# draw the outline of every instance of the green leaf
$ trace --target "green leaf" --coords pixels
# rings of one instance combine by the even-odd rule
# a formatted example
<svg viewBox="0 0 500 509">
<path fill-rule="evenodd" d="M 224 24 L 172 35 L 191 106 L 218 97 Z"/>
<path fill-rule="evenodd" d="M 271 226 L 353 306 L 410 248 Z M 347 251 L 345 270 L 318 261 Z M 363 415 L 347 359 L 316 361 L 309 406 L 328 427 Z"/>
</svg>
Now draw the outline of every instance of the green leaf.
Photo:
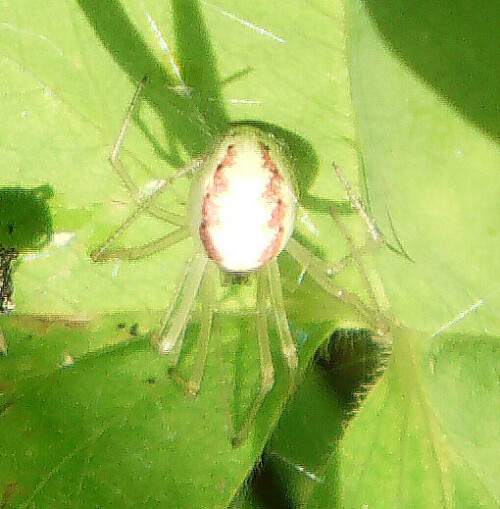
<svg viewBox="0 0 500 509">
<path fill-rule="evenodd" d="M 396 319 L 423 332 L 402 328 L 393 330 L 393 354 L 387 372 L 357 412 L 339 446 L 342 454 L 340 461 L 336 450 L 327 466 L 324 485 L 317 487 L 308 502 L 311 506 L 327 506 L 342 497 L 341 507 L 497 507 L 500 499 L 498 488 L 499 461 L 489 452 L 499 448 L 498 421 L 498 306 L 497 259 L 492 254 L 498 250 L 498 146 L 489 135 L 497 135 L 498 121 L 491 123 L 496 106 L 480 99 L 497 88 L 493 81 L 471 81 L 472 77 L 498 71 L 498 61 L 485 58 L 480 41 L 489 40 L 492 35 L 480 9 L 472 13 L 464 3 L 428 2 L 424 3 L 367 1 L 368 11 L 361 3 L 352 1 L 349 10 L 349 60 L 353 100 L 371 207 L 381 231 L 402 256 L 388 256 L 388 252 L 377 252 L 377 265 Z"/>
<path fill-rule="evenodd" d="M 498 351 L 498 256 L 499 194 L 498 107 L 498 59 L 490 47 L 496 30 L 487 19 L 496 15 L 497 6 L 473 7 L 467 2 L 382 2 L 367 0 L 368 10 L 359 2 L 349 2 L 347 21 L 349 67 L 357 134 L 366 182 L 366 196 L 379 227 L 398 255 L 382 250 L 376 253 L 377 267 L 395 319 L 425 333 L 402 328 L 394 331 L 394 354 L 388 370 L 356 412 L 343 438 L 317 455 L 331 455 L 325 471 L 318 470 L 325 482 L 305 481 L 304 474 L 288 484 L 289 493 L 295 494 L 299 485 L 306 491 L 306 507 L 497 507 L 499 503 L 498 484 L 499 461 L 489 452 L 498 450 Z M 297 459 L 293 463 L 315 473 L 313 460 L 305 463 Z M 302 414 L 300 410 L 287 416 L 287 422 L 300 422 Z M 301 451 L 289 443 L 288 457 Z M 336 425 L 334 420 L 325 426 L 334 434 Z M 341 381 L 334 386 L 338 395 L 345 383 Z M 304 427 L 302 441 L 309 441 Z M 287 440 L 283 431 L 278 440 Z"/>
<path fill-rule="evenodd" d="M 496 117 L 496 128 L 500 126 L 497 105 L 483 100 L 484 96 L 499 97 L 495 80 L 483 81 L 471 78 L 498 72 L 498 58 L 489 61 L 483 52 L 484 40 L 492 40 L 495 29 L 483 18 L 498 15 L 498 5 L 491 10 L 471 9 L 469 3 L 426 2 L 420 11 L 413 2 L 380 3 L 368 1 L 371 11 L 365 12 L 360 2 L 349 2 L 349 60 L 352 92 L 359 142 L 364 161 L 371 208 L 378 225 L 392 246 L 404 251 L 405 256 L 388 256 L 383 250 L 377 258 L 379 271 L 395 317 L 407 326 L 432 333 L 449 328 L 451 332 L 496 333 L 500 331 L 499 315 L 500 293 L 498 283 L 499 257 L 495 255 L 499 247 L 500 152 L 497 141 L 489 136 L 492 118 Z M 477 115 L 478 108 L 484 110 L 483 115 Z M 441 18 L 447 20 L 444 27 L 440 22 Z M 467 119 L 474 116 L 474 124 Z M 382 32 L 377 31 L 376 21 Z"/>
<path fill-rule="evenodd" d="M 342 507 L 437 507 L 497 507 L 499 498 L 498 482 L 499 466 L 494 454 L 500 438 L 496 424 L 500 403 L 498 396 L 498 365 L 492 364 L 491 359 L 498 354 L 498 339 L 486 336 L 448 336 L 432 342 L 428 336 L 402 329 L 395 332 L 393 357 L 385 375 L 379 382 L 347 430 L 340 449 L 340 470 L 337 450 L 326 467 L 324 484 L 317 484 L 308 503 L 313 506 L 328 506 L 333 503 L 332 487 L 341 481 Z M 340 495 L 335 488 L 333 494 Z"/>
<path fill-rule="evenodd" d="M 498 450 L 498 312 L 498 166 L 497 83 L 486 78 L 499 67 L 486 41 L 496 40 L 491 24 L 480 17 L 494 6 L 467 17 L 464 3 L 428 2 L 419 7 L 400 2 L 367 2 L 370 15 L 358 1 L 343 2 L 232 2 L 93 0 L 31 2 L 23 0 L 0 5 L 0 82 L 3 92 L 0 186 L 30 189 L 50 185 L 54 238 L 44 250 L 23 255 L 14 274 L 16 315 L 1 320 L 10 353 L 0 359 L 0 505 L 14 507 L 93 506 L 224 507 L 241 499 L 264 447 L 279 465 L 284 499 L 313 506 L 380 507 L 495 507 L 498 503 L 498 463 L 490 451 Z M 270 331 L 277 381 L 251 428 L 249 438 L 238 449 L 230 446 L 233 425 L 248 411 L 260 383 L 254 319 L 247 306 L 253 287 L 222 287 L 201 393 L 190 400 L 167 374 L 169 359 L 158 357 L 147 339 L 172 299 L 193 247 L 190 239 L 141 262 L 94 264 L 87 255 L 107 238 L 134 207 L 133 198 L 107 162 L 135 88 L 146 74 L 149 79 L 119 155 L 138 189 L 147 190 L 154 179 L 170 177 L 207 151 L 231 121 L 261 122 L 288 135 L 302 187 L 300 197 L 320 235 L 313 233 L 302 216 L 296 234 L 313 252 L 333 263 L 350 251 L 347 241 L 335 227 L 328 211 L 349 212 L 343 189 L 330 168 L 334 160 L 356 189 L 361 179 L 370 211 L 392 249 L 382 248 L 362 261 L 384 314 L 394 316 L 394 353 L 387 372 L 357 411 L 342 439 L 340 420 L 347 424 L 352 408 L 343 400 L 340 414 L 321 377 L 312 376 L 288 408 L 288 372 L 280 354 L 275 330 Z M 286 253 L 279 262 L 289 321 L 299 348 L 300 378 L 318 347 L 334 328 L 368 326 L 350 307 L 325 294 Z M 122 238 L 124 245 L 137 245 L 165 234 L 169 226 L 145 214 Z M 161 206 L 181 215 L 185 210 L 189 180 L 178 180 L 162 198 Z M 371 297 L 353 269 L 334 278 L 342 288 L 365 299 Z M 196 310 L 188 331 L 181 372 L 189 369 L 199 322 Z M 366 225 L 352 214 L 344 218 L 357 244 L 364 243 Z M 324 431 L 324 441 L 299 438 L 307 428 Z M 249 505 L 262 505 L 251 489 Z M 165 49 L 155 30 L 160 30 L 169 49 Z M 470 21 L 463 39 L 464 17 Z M 270 445 L 269 437 L 283 416 Z M 305 419 L 306 402 L 312 419 Z"/>
<path fill-rule="evenodd" d="M 364 504 L 375 507 L 497 507 L 500 493 L 498 489 L 498 462 L 491 452 L 498 445 L 499 435 L 496 424 L 499 408 L 498 393 L 498 366 L 492 365 L 490 360 L 497 350 L 498 338 L 462 336 L 450 336 L 432 343 L 423 335 L 403 330 L 395 333 L 393 359 L 388 371 L 348 430 L 343 444 L 342 475 L 345 507 L 358 507 Z"/>
<path fill-rule="evenodd" d="M 190 400 L 168 375 L 169 359 L 158 357 L 147 339 L 171 301 L 194 247 L 190 239 L 158 255 L 136 263 L 93 264 L 88 254 L 105 240 L 134 207 L 133 199 L 107 161 L 137 85 L 147 75 L 148 81 L 119 156 L 138 189 L 146 189 L 155 178 L 168 178 L 211 147 L 214 139 L 234 121 L 264 122 L 295 140 L 290 147 L 297 164 L 305 160 L 310 171 L 300 176 L 309 213 L 320 234 L 299 223 L 298 234 L 317 254 L 335 261 L 346 253 L 346 244 L 326 213 L 331 206 L 346 210 L 346 202 L 340 184 L 333 179 L 330 164 L 334 158 L 352 175 L 356 153 L 341 138 L 352 134 L 342 24 L 331 35 L 332 22 L 342 22 L 342 9 L 331 12 L 329 3 L 312 7 L 299 0 L 292 10 L 281 4 L 240 5 L 175 0 L 169 3 L 120 1 L 68 1 L 2 4 L 0 34 L 3 99 L 1 113 L 6 132 L 0 143 L 2 161 L 1 185 L 28 189 L 47 184 L 55 191 L 51 200 L 54 234 L 52 243 L 41 252 L 23 256 L 14 276 L 16 315 L 1 321 L 9 349 L 7 358 L 1 358 L 0 401 L 2 430 L 0 479 L 5 505 L 19 507 L 122 505 L 170 507 L 225 507 L 244 485 L 289 397 L 288 371 L 280 356 L 276 334 L 270 331 L 277 381 L 251 428 L 249 438 L 238 448 L 231 448 L 232 426 L 249 408 L 259 385 L 259 368 L 253 316 L 236 306 L 251 289 L 235 297 L 223 286 L 200 396 Z M 300 370 L 305 368 L 317 347 L 335 326 L 338 302 L 324 293 L 306 276 L 300 285 L 302 267 L 283 254 L 280 263 L 290 325 L 299 344 Z M 126 245 L 137 245 L 165 234 L 169 226 L 145 214 L 120 240 Z M 189 180 L 176 181 L 160 204 L 172 212 L 185 213 Z M 198 324 L 195 311 L 187 336 L 181 371 L 188 369 Z M 161 31 L 171 54 L 163 49 L 154 27 Z M 356 322 L 360 318 L 351 312 L 344 319 Z"/>
</svg>

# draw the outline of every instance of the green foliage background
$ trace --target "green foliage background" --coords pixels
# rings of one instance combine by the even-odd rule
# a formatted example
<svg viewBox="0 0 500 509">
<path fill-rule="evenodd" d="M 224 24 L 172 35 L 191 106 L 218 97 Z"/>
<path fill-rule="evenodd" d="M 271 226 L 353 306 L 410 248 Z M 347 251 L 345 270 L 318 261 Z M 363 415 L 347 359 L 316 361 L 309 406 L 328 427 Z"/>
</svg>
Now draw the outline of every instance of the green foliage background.
<svg viewBox="0 0 500 509">
<path fill-rule="evenodd" d="M 17 314 L 1 320 L 10 351 L 0 362 L 0 507 L 100 506 L 225 507 L 229 504 L 262 507 L 267 501 L 246 481 L 265 449 L 287 503 L 310 507 L 497 507 L 500 500 L 499 465 L 494 453 L 499 447 L 498 349 L 499 177 L 498 58 L 485 41 L 497 39 L 489 21 L 499 17 L 492 5 L 470 7 L 466 2 L 356 2 L 238 2 L 69 0 L 0 2 L 1 186 L 52 186 L 53 231 L 74 233 L 70 240 L 24 257 L 15 274 Z M 231 422 L 246 406 L 257 386 L 258 364 L 250 314 L 236 312 L 238 301 L 223 289 L 201 395 L 189 400 L 166 374 L 169 360 L 156 356 L 146 337 L 171 298 L 193 248 L 189 241 L 142 262 L 94 265 L 87 256 L 129 212 L 132 198 L 106 162 L 136 85 L 146 74 L 150 77 L 140 109 L 125 142 L 123 161 L 139 185 L 174 172 L 208 148 L 212 138 L 234 120 L 261 120 L 295 132 L 312 144 L 318 159 L 303 200 L 320 232 L 319 236 L 299 225 L 299 236 L 328 261 L 340 260 L 348 248 L 324 208 L 345 206 L 344 191 L 330 170 L 334 160 L 363 194 L 387 241 L 407 253 L 407 258 L 383 248 L 365 262 L 378 295 L 394 314 L 393 353 L 386 372 L 353 416 L 352 409 L 316 370 L 307 373 L 294 399 L 287 404 L 286 370 L 275 347 L 277 383 L 255 422 L 248 440 L 239 448 L 230 447 Z M 280 260 L 289 319 L 298 343 L 303 372 L 318 347 L 335 328 L 367 326 L 348 308 L 322 292 L 307 277 L 298 285 L 301 269 L 284 254 Z M 188 98 L 180 93 L 170 60 L 151 29 L 148 12 L 171 45 L 190 91 Z M 135 244 L 165 232 L 165 226 L 146 217 L 123 240 Z M 182 212 L 189 182 L 176 183 L 163 205 Z M 362 283 L 350 271 L 339 279 L 344 288 L 364 296 Z M 286 41 L 282 42 L 233 18 L 250 21 Z M 362 224 L 351 216 L 348 227 L 361 238 Z"/>
</svg>

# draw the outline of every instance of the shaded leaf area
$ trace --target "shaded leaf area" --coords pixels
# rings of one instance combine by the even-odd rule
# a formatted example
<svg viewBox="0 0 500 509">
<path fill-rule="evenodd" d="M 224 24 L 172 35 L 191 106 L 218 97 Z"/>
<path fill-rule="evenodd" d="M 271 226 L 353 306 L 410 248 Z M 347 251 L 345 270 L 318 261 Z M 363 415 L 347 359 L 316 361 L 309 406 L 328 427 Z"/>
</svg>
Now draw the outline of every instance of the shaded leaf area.
<svg viewBox="0 0 500 509">
<path fill-rule="evenodd" d="M 53 194 L 53 190 L 47 185 L 32 189 L 19 187 L 0 187 L 0 313 L 9 314 L 15 307 L 12 296 L 14 291 L 13 274 L 20 253 L 42 249 L 52 238 L 52 215 L 47 201 Z M 0 353 L 6 354 L 8 347 L 3 333 L 0 329 Z"/>
<path fill-rule="evenodd" d="M 497 41 L 500 37 L 499 25 L 490 21 L 500 16 L 500 5 L 495 2 L 482 1 L 472 4 L 465 0 L 427 0 L 419 3 L 408 0 L 400 0 L 393 2 L 385 2 L 381 0 L 364 0 L 385 40 L 413 71 L 417 73 L 436 89 L 443 98 L 495 139 L 500 140 L 500 93 L 497 85 L 500 72 L 500 57 L 492 41 Z"/>
<path fill-rule="evenodd" d="M 165 133 L 176 133 L 181 137 L 191 156 L 203 155 L 212 142 L 211 138 L 227 129 L 228 122 L 221 100 L 220 80 L 211 43 L 199 2 L 174 0 L 171 4 L 177 46 L 176 57 L 182 70 L 182 80 L 189 91 L 186 95 L 175 93 L 175 86 L 180 84 L 176 79 L 173 72 L 164 67 L 135 26 L 124 5 L 118 1 L 101 2 L 93 0 L 80 0 L 78 4 L 103 45 L 118 65 L 133 82 L 138 83 L 147 75 L 150 85 L 145 93 L 146 99 L 157 111 L 164 123 Z"/>
<path fill-rule="evenodd" d="M 48 243 L 52 235 L 52 215 L 47 200 L 53 195 L 53 191 L 48 185 L 33 189 L 17 187 L 0 187 L 0 246 L 4 248 L 15 249 L 19 252 L 31 249 L 39 249 Z"/>
<path fill-rule="evenodd" d="M 453 84 L 465 101 L 472 101 L 489 116 L 496 107 L 483 97 L 488 96 L 495 103 L 499 87 L 486 77 L 498 67 L 498 57 L 487 61 L 488 50 L 482 51 L 492 29 L 486 12 L 461 2 L 447 2 L 391 3 L 382 9 L 378 2 L 368 2 L 370 10 L 365 10 L 365 3 L 353 1 L 349 3 L 349 60 L 353 102 L 366 179 L 366 195 L 379 228 L 391 245 L 399 246 L 407 256 L 376 255 L 378 269 L 394 314 L 399 321 L 412 328 L 438 334 L 442 332 L 498 333 L 500 329 L 499 315 L 500 293 L 497 281 L 500 213 L 498 202 L 500 155 L 499 146 L 474 123 L 469 122 L 433 88 L 424 83 L 408 66 L 408 60 L 423 73 L 424 64 L 415 64 L 411 56 L 415 54 L 429 64 L 428 71 Z M 404 51 L 393 52 L 377 28 L 376 20 L 385 35 L 384 22 L 392 28 L 391 45 L 406 39 Z M 486 120 L 476 119 L 487 130 Z M 475 79 L 486 73 L 483 80 Z M 458 37 L 462 42 L 453 44 Z"/>
<path fill-rule="evenodd" d="M 323 471 L 324 463 L 328 460 L 336 442 L 340 439 L 343 419 L 342 407 L 334 391 L 318 370 L 310 369 L 299 389 L 281 417 L 280 421 L 267 446 L 261 463 L 257 466 L 247 496 L 259 501 L 259 507 L 282 509 L 294 507 L 302 507 L 314 483 L 324 483 Z M 332 500 L 329 507 L 335 507 Z"/>
<path fill-rule="evenodd" d="M 308 370 L 297 392 L 287 406 L 265 450 L 262 461 L 256 468 L 249 486 L 242 488 L 246 493 L 247 500 L 253 500 L 259 507 L 280 508 L 303 507 L 322 507 L 341 508 L 341 484 L 338 450 L 341 446 L 345 428 L 350 420 L 354 418 L 365 397 L 370 391 L 378 377 L 382 374 L 386 362 L 387 348 L 375 339 L 368 330 L 337 330 L 320 348 L 313 363 Z M 318 490 L 322 493 L 321 498 L 315 498 Z"/>
<path fill-rule="evenodd" d="M 215 326 L 220 332 L 211 345 L 201 393 L 197 398 L 188 397 L 168 375 L 169 359 L 158 356 L 145 337 L 135 336 L 142 326 L 125 322 L 127 314 L 78 323 L 53 320 L 49 323 L 25 317 L 23 329 L 19 329 L 21 318 L 5 321 L 4 327 L 11 346 L 9 356 L 3 360 L 0 404 L 2 429 L 9 431 L 1 434 L 1 462 L 0 485 L 6 490 L 14 486 L 6 507 L 48 507 L 67 504 L 90 507 L 104 503 L 123 506 L 192 507 L 226 507 L 241 487 L 289 396 L 287 375 L 280 357 L 277 338 L 273 335 L 273 354 L 277 367 L 275 386 L 258 415 L 247 440 L 239 447 L 230 446 L 236 421 L 251 408 L 252 397 L 258 390 L 259 367 L 257 345 L 251 342 L 252 318 L 217 316 Z M 91 354 L 76 355 L 84 340 L 99 342 L 98 335 L 109 341 L 109 346 Z M 332 328 L 330 324 L 300 327 L 302 333 L 321 338 Z M 188 331 L 187 345 L 182 368 L 188 370 L 192 358 Z M 301 360 L 305 364 L 315 348 L 311 346 L 301 351 Z M 29 327 L 33 330 L 29 335 L 22 331 Z"/>
</svg>

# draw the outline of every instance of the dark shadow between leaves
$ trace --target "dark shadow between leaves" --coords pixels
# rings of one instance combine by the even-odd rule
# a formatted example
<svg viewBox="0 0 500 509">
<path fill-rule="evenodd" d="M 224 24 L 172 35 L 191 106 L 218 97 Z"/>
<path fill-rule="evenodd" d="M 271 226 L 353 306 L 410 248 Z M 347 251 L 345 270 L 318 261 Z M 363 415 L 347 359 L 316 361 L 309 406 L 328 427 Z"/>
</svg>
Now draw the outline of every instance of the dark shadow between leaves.
<svg viewBox="0 0 500 509">
<path fill-rule="evenodd" d="M 387 362 L 388 351 L 373 340 L 370 331 L 338 329 L 318 351 L 315 362 L 306 373 L 304 379 L 283 413 L 263 457 L 262 463 L 253 473 L 247 495 L 257 499 L 261 507 L 303 507 L 305 503 L 312 507 L 323 507 L 326 501 L 332 509 L 341 507 L 341 495 L 338 480 L 331 477 L 333 472 L 336 477 L 339 471 L 332 466 L 338 461 L 337 448 L 344 434 L 345 427 L 355 414 L 362 401 L 383 371 Z M 328 479 L 323 479 L 325 463 L 328 464 Z M 323 398 L 323 405 L 317 406 L 318 398 Z M 302 486 L 305 492 L 297 492 L 297 486 Z"/>
</svg>

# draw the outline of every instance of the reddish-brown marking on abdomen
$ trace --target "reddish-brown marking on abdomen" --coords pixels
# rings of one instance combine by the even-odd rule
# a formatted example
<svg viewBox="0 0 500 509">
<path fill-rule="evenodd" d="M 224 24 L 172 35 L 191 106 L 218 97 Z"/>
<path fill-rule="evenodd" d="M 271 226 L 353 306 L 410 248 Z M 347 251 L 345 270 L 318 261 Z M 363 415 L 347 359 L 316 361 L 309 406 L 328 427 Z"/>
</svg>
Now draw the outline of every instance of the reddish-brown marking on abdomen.
<svg viewBox="0 0 500 509">
<path fill-rule="evenodd" d="M 264 168 L 274 173 L 278 173 L 278 170 L 276 165 L 272 159 L 269 153 L 269 147 L 261 143 L 260 145 L 261 151 L 262 156 L 264 161 Z"/>
<path fill-rule="evenodd" d="M 270 155 L 267 146 L 261 145 L 261 151 L 264 162 L 264 168 L 270 172 L 269 181 L 263 194 L 263 198 L 270 204 L 275 204 L 268 225 L 272 229 L 279 228 L 270 244 L 262 253 L 258 261 L 263 265 L 279 254 L 283 238 L 284 232 L 283 220 L 286 213 L 286 206 L 282 199 L 284 179 Z"/>
<path fill-rule="evenodd" d="M 275 207 L 272 212 L 271 218 L 268 224 L 270 228 L 276 228 L 283 224 L 284 216 L 285 218 L 286 207 L 280 197 L 277 202 Z"/>
<path fill-rule="evenodd" d="M 222 258 L 215 246 L 211 235 L 209 229 L 213 224 L 218 224 L 220 220 L 219 215 L 219 207 L 215 204 L 214 200 L 228 190 L 228 180 L 225 174 L 225 170 L 233 164 L 236 157 L 236 151 L 233 145 L 229 145 L 221 163 L 219 163 L 213 177 L 212 181 L 207 187 L 202 206 L 202 218 L 199 230 L 200 238 L 208 256 L 217 263 L 221 262 Z"/>
<path fill-rule="evenodd" d="M 222 258 L 219 252 L 214 245 L 213 240 L 207 228 L 206 222 L 202 221 L 199 230 L 200 238 L 207 254 L 211 259 L 217 263 L 222 263 Z"/>
</svg>

